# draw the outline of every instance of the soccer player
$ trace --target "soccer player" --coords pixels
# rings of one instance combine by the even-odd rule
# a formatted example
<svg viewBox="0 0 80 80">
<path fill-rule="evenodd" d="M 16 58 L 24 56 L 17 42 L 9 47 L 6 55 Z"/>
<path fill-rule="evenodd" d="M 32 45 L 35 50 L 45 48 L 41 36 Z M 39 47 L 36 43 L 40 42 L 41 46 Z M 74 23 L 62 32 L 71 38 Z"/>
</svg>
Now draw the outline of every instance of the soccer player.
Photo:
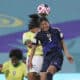
<svg viewBox="0 0 80 80">
<path fill-rule="evenodd" d="M 11 60 L 7 61 L 4 63 L 2 68 L 0 68 L 0 72 L 3 72 L 5 75 L 7 80 L 23 80 L 26 75 L 26 65 L 21 61 L 23 56 L 22 51 L 19 49 L 12 49 L 9 54 L 9 58 L 10 56 Z"/>
<path fill-rule="evenodd" d="M 39 40 L 41 43 L 43 48 L 44 56 L 43 64 L 41 72 L 41 80 L 46 80 L 47 78 L 47 74 L 49 78 L 51 80 L 52 80 L 52 76 L 61 69 L 63 62 L 63 50 L 64 52 L 64 53 L 71 64 L 73 62 L 73 58 L 69 53 L 63 39 L 63 37 L 64 39 L 63 34 L 59 29 L 55 28 L 51 28 L 50 24 L 47 18 L 46 17 L 42 17 L 40 20 L 40 23 L 41 31 L 37 33 L 33 42 L 33 45 L 29 61 L 30 61 L 31 65 L 32 64 L 32 60 L 35 53 L 36 45 L 37 47 Z"/>
<path fill-rule="evenodd" d="M 27 64 L 29 64 L 29 61 L 28 61 L 31 51 L 32 46 L 32 42 L 34 38 L 36 33 L 40 30 L 39 26 L 39 22 L 37 18 L 38 18 L 38 15 L 37 14 L 33 14 L 29 16 L 31 19 L 29 25 L 29 31 L 24 33 L 23 36 L 23 44 L 26 45 L 27 49 L 28 49 L 27 56 L 27 62 L 26 60 Z M 40 42 L 36 49 L 35 54 L 32 61 L 32 67 L 28 66 L 27 65 L 28 69 L 28 79 L 31 80 L 39 80 L 39 75 L 36 73 L 40 73 L 40 71 L 42 67 L 43 60 L 43 56 L 42 45 L 41 47 Z"/>
</svg>

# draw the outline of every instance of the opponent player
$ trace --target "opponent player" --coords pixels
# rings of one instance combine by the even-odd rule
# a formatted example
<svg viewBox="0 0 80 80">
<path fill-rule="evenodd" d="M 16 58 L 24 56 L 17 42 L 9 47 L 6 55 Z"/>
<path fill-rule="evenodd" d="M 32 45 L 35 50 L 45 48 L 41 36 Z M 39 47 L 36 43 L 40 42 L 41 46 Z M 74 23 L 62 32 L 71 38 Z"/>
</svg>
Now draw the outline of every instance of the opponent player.
<svg viewBox="0 0 80 80">
<path fill-rule="evenodd" d="M 66 46 L 63 39 L 63 37 L 64 39 L 63 34 L 59 29 L 53 28 L 50 27 L 50 24 L 46 17 L 42 17 L 40 20 L 40 23 L 41 31 L 37 33 L 37 34 L 33 42 L 34 43 L 32 49 L 29 61 L 30 61 L 31 65 L 32 64 L 32 60 L 35 53 L 36 46 L 38 45 L 38 41 L 40 41 L 43 47 L 44 57 L 43 64 L 41 72 L 41 80 L 46 80 L 47 78 L 47 74 L 49 76 L 50 80 L 52 80 L 52 75 L 53 75 L 61 69 L 63 61 L 63 50 L 65 54 L 70 63 L 74 62 L 73 61 L 73 59 L 71 55 L 69 54 Z"/>
<path fill-rule="evenodd" d="M 10 56 L 11 60 L 7 61 L 4 63 L 2 68 L 0 68 L 0 72 L 3 72 L 5 75 L 7 80 L 23 80 L 26 75 L 26 65 L 21 61 L 23 56 L 22 51 L 19 49 L 12 49 L 9 54 L 9 58 Z"/>
<path fill-rule="evenodd" d="M 36 18 L 39 18 L 37 14 L 33 14 L 29 16 L 31 19 L 29 25 L 29 31 L 24 33 L 23 36 L 23 44 L 25 44 L 28 50 L 27 55 L 27 64 L 29 64 L 28 60 L 30 55 L 32 46 L 32 42 L 34 38 L 36 33 L 40 30 L 39 25 L 38 19 Z M 43 57 L 42 46 L 39 44 L 36 49 L 35 54 L 32 61 L 32 67 L 28 66 L 27 65 L 28 69 L 28 79 L 31 80 L 39 80 L 39 75 L 36 73 L 40 73 L 41 67 L 42 69 Z"/>
</svg>

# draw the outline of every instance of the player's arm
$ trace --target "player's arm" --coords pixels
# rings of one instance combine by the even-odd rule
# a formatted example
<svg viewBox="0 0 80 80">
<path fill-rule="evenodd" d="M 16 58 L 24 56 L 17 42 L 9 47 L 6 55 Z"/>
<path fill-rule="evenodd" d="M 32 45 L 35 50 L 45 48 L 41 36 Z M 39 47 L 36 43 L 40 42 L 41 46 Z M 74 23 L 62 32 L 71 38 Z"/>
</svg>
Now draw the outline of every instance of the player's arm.
<svg viewBox="0 0 80 80">
<path fill-rule="evenodd" d="M 30 56 L 29 59 L 29 64 L 28 65 L 30 69 L 32 66 L 32 60 L 35 53 L 36 47 L 37 47 L 36 43 L 33 43 L 31 50 Z"/>
<path fill-rule="evenodd" d="M 68 51 L 68 49 L 64 41 L 64 36 L 62 32 L 61 33 L 60 29 L 57 29 L 59 38 L 61 43 L 61 45 L 65 55 L 71 64 L 73 62 L 73 58 Z"/>
<path fill-rule="evenodd" d="M 8 67 L 9 69 L 9 65 L 8 62 L 4 62 L 6 63 L 0 65 L 0 73 L 3 73 L 7 75 L 5 76 L 7 76 L 9 72 Z"/>
<path fill-rule="evenodd" d="M 29 35 L 26 33 L 24 33 L 22 37 L 22 41 L 24 45 L 29 47 L 30 49 L 32 46 L 32 42 L 29 38 Z"/>
<path fill-rule="evenodd" d="M 28 78 L 27 75 L 28 71 L 26 67 L 26 65 L 27 64 L 23 63 L 23 68 L 22 66 L 23 72 L 23 77 Z"/>
<path fill-rule="evenodd" d="M 36 45 L 33 45 L 31 51 L 29 60 L 31 64 L 32 63 L 32 59 L 35 53 L 36 47 Z"/>
<path fill-rule="evenodd" d="M 61 40 L 62 47 L 65 55 L 68 56 L 69 54 L 67 47 L 64 41 L 65 40 Z"/>
<path fill-rule="evenodd" d="M 31 50 L 29 61 L 29 65 L 27 66 L 32 67 L 32 60 L 35 53 L 36 48 L 39 43 L 39 37 L 38 39 L 39 35 L 37 33 L 34 39 L 33 38 L 32 45 L 33 43 Z"/>
<path fill-rule="evenodd" d="M 68 51 L 68 49 L 64 41 L 65 40 L 61 40 L 62 47 L 65 55 L 71 64 L 72 62 L 73 64 L 73 58 Z"/>
<path fill-rule="evenodd" d="M 0 64 L 0 73 L 5 73 L 6 71 L 6 64 L 4 63 L 5 64 Z"/>
</svg>

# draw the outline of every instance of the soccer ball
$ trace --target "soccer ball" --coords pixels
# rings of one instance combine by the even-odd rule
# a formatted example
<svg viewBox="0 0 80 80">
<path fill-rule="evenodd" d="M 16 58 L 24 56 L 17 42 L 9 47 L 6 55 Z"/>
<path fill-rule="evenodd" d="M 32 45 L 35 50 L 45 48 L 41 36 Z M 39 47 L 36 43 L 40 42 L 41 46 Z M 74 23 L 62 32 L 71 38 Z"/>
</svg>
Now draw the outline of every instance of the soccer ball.
<svg viewBox="0 0 80 80">
<path fill-rule="evenodd" d="M 50 7 L 46 4 L 40 4 L 39 6 L 38 4 L 37 10 L 38 14 L 43 15 L 49 15 L 50 11 Z"/>
</svg>

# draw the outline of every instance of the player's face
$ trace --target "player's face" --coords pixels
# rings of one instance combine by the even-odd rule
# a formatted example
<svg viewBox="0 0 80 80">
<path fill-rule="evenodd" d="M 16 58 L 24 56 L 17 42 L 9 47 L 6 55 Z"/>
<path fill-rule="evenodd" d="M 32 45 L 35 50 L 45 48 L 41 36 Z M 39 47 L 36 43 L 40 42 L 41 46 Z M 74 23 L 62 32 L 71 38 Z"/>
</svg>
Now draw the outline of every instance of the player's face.
<svg viewBox="0 0 80 80">
<path fill-rule="evenodd" d="M 44 31 L 48 31 L 49 29 L 49 22 L 45 21 L 42 21 L 40 24 L 41 29 Z"/>
<path fill-rule="evenodd" d="M 13 66 L 18 66 L 16 65 L 20 62 L 19 61 L 15 56 L 11 58 L 11 59 Z"/>
</svg>

